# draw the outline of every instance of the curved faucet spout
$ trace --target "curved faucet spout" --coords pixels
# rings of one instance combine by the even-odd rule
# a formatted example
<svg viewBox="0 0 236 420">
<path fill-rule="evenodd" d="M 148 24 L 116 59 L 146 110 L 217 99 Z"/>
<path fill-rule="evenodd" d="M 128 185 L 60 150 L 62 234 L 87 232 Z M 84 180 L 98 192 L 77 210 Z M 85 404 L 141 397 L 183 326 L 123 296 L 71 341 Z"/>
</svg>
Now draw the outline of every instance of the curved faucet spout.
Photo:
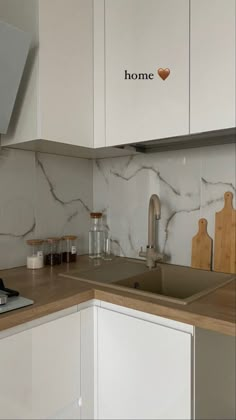
<svg viewBox="0 0 236 420">
<path fill-rule="evenodd" d="M 154 248 L 155 246 L 155 230 L 154 219 L 159 220 L 161 216 L 161 205 L 159 197 L 155 194 L 153 194 L 150 198 L 149 205 L 148 224 L 148 247 L 150 248 Z"/>
<path fill-rule="evenodd" d="M 150 198 L 149 204 L 148 223 L 148 244 L 145 253 L 142 248 L 139 254 L 140 257 L 145 258 L 146 258 L 146 266 L 150 269 L 151 269 L 155 266 L 157 261 L 162 261 L 163 259 L 163 255 L 157 252 L 155 245 L 156 245 L 155 240 L 155 225 L 154 220 L 159 220 L 161 216 L 161 205 L 159 197 L 155 194 L 153 194 Z"/>
</svg>

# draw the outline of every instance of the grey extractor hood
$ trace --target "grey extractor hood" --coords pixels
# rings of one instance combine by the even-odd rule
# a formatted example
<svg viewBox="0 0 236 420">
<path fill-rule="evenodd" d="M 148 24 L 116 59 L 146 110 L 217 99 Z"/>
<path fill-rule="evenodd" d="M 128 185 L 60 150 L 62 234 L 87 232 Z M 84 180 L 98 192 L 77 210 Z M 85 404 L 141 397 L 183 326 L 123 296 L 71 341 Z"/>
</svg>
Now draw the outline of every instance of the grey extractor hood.
<svg viewBox="0 0 236 420">
<path fill-rule="evenodd" d="M 5 134 L 8 128 L 16 97 L 26 61 L 30 45 L 30 36 L 23 31 L 5 22 L 0 21 L 0 133 Z"/>
</svg>

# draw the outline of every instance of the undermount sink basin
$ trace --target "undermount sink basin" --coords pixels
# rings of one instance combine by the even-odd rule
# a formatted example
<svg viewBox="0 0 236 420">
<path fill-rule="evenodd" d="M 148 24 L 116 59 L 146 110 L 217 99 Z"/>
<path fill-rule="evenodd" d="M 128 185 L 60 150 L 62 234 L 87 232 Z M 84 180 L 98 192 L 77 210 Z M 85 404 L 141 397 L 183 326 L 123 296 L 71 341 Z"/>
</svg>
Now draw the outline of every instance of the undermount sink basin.
<svg viewBox="0 0 236 420">
<path fill-rule="evenodd" d="M 194 269 L 180 266 L 163 264 L 159 264 L 154 270 L 131 277 L 114 282 L 113 284 L 122 288 L 128 289 L 132 289 L 133 292 L 144 295 L 152 295 L 164 300 L 182 304 L 187 304 L 205 295 L 232 280 L 235 276 L 228 274 L 211 272 L 203 270 Z"/>
<path fill-rule="evenodd" d="M 156 268 L 150 271 L 143 262 L 127 260 L 123 261 L 116 260 L 108 264 L 101 263 L 98 267 L 94 267 L 69 274 L 65 273 L 59 274 L 64 277 L 70 277 L 88 283 L 96 285 L 100 285 L 118 290 L 123 290 L 144 296 L 152 297 L 156 299 L 185 305 L 201 297 L 235 279 L 235 275 L 231 274 L 219 273 L 175 265 L 165 264 L 158 264 Z"/>
</svg>

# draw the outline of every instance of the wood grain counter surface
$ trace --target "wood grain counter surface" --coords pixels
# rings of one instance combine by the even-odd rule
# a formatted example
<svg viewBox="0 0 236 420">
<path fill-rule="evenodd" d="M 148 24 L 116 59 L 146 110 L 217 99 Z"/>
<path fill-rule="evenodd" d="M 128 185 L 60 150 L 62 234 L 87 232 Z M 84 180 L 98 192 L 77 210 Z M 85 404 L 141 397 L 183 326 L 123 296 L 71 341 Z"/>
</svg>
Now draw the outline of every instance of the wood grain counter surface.
<svg viewBox="0 0 236 420">
<path fill-rule="evenodd" d="M 56 267 L 46 267 L 42 269 L 33 271 L 23 267 L 0 271 L 0 277 L 4 280 L 6 287 L 18 290 L 22 296 L 34 300 L 35 303 L 31 306 L 5 313 L 0 314 L 0 331 L 22 324 L 49 314 L 89 300 L 93 298 L 167 318 L 186 323 L 202 328 L 207 329 L 236 337 L 236 281 L 234 280 L 224 286 L 219 288 L 213 292 L 187 305 L 181 305 L 163 301 L 149 297 L 135 295 L 131 292 L 111 289 L 111 288 L 98 285 L 93 285 L 70 278 L 62 277 L 57 274 L 62 273 L 66 273 L 71 276 L 75 272 L 83 271 L 95 267 L 96 262 L 89 260 L 88 256 L 78 257 L 78 262 L 68 265 L 64 264 Z M 124 260 L 116 257 L 115 261 Z M 105 262 L 102 264 L 109 264 Z"/>
</svg>

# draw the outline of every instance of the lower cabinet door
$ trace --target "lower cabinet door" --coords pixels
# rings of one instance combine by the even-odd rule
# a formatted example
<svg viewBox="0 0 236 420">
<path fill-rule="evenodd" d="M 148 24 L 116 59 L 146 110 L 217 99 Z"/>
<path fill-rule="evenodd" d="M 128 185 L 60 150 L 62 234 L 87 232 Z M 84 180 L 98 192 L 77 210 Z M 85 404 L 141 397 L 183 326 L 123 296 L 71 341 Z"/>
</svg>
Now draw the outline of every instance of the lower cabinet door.
<svg viewBox="0 0 236 420">
<path fill-rule="evenodd" d="M 1 364 L 0 397 L 0 419 L 32 419 L 32 340 L 31 331 L 24 331 L 5 338 L 0 339 L 0 358 Z"/>
<path fill-rule="evenodd" d="M 33 409 L 33 418 L 40 419 L 80 419 L 80 413 L 79 401 L 80 395 L 80 314 L 78 312 L 52 321 L 36 327 L 32 329 L 32 373 L 33 383 L 32 387 L 33 391 L 32 403 Z"/>
<path fill-rule="evenodd" d="M 98 419 L 191 419 L 191 334 L 155 324 L 105 309 L 98 308 Z"/>
</svg>

